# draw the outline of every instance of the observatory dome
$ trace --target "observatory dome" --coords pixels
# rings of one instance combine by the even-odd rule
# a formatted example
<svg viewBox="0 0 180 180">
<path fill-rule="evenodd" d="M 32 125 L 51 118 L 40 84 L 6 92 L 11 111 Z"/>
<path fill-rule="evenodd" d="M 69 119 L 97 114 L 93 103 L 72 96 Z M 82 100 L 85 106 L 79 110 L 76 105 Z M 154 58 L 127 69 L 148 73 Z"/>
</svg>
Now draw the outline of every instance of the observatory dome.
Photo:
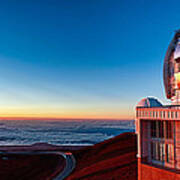
<svg viewBox="0 0 180 180">
<path fill-rule="evenodd" d="M 148 107 L 146 108 L 153 107 L 162 107 L 162 104 L 155 98 L 148 97 L 143 99 L 137 104 L 136 108 L 137 107 Z"/>
<path fill-rule="evenodd" d="M 172 40 L 169 45 L 165 56 L 164 63 L 163 76 L 164 80 L 165 92 L 168 99 L 172 99 L 175 96 L 177 87 L 178 86 L 180 87 L 180 83 L 179 85 L 178 84 L 180 80 L 180 79 L 176 77 L 179 77 L 180 71 L 180 30 L 177 30 Z"/>
</svg>

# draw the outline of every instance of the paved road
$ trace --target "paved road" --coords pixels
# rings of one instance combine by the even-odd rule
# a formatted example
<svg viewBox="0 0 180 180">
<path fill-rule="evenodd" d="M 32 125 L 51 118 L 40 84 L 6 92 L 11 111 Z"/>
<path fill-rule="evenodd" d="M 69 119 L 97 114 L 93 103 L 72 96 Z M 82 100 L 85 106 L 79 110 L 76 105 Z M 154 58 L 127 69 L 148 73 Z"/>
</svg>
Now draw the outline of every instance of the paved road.
<svg viewBox="0 0 180 180">
<path fill-rule="evenodd" d="M 62 172 L 53 179 L 56 180 L 62 180 L 66 178 L 73 170 L 75 168 L 76 162 L 74 157 L 71 152 L 70 154 L 69 152 L 67 153 L 52 151 L 45 151 L 47 152 L 41 151 L 36 152 L 32 151 L 18 151 L 14 152 L 0 152 L 0 155 L 3 155 L 4 156 L 4 160 L 5 160 L 8 158 L 5 156 L 9 155 L 13 155 L 11 154 L 17 155 L 15 154 L 30 155 L 37 155 L 50 154 L 54 154 L 59 155 L 64 157 L 66 161 L 66 165 Z"/>
<path fill-rule="evenodd" d="M 53 179 L 56 180 L 62 180 L 66 178 L 73 170 L 75 168 L 76 162 L 74 156 L 70 153 L 65 153 L 66 165 L 63 171 L 55 178 Z"/>
</svg>

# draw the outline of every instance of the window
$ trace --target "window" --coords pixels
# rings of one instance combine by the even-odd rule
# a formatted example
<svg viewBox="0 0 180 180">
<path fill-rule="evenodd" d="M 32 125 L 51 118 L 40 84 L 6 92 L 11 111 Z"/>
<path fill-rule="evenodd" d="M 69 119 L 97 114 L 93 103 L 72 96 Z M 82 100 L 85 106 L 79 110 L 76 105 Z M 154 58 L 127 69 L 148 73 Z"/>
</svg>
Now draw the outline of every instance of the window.
<svg viewBox="0 0 180 180">
<path fill-rule="evenodd" d="M 172 139 L 173 136 L 172 123 L 171 121 L 165 121 L 165 126 L 166 138 L 168 139 Z"/>
<path fill-rule="evenodd" d="M 158 133 L 159 137 L 158 135 L 159 138 L 164 138 L 164 130 L 163 121 L 158 121 L 158 129 L 159 135 Z"/>
<path fill-rule="evenodd" d="M 151 137 L 156 138 L 164 138 L 164 128 L 163 121 L 151 121 Z"/>
<path fill-rule="evenodd" d="M 173 159 L 173 145 L 171 144 L 166 144 L 166 162 L 171 163 Z"/>
<path fill-rule="evenodd" d="M 169 167 L 170 166 L 172 165 L 174 159 L 174 155 L 173 134 L 173 129 L 174 125 L 172 121 L 170 120 L 151 120 L 147 122 L 151 123 L 150 124 L 150 136 L 151 136 L 149 144 L 150 146 L 150 154 L 147 154 L 147 156 L 151 156 L 148 158 L 148 162 L 151 161 L 151 163 Z M 142 148 L 147 148 L 147 146 L 142 146 Z M 165 111 L 162 111 L 162 115 L 163 115 Z M 174 117 L 175 115 L 175 111 L 173 115 Z M 148 143 L 143 141 L 142 143 Z M 161 114 L 159 111 L 159 115 Z M 170 114 L 171 116 L 171 111 Z"/>
<path fill-rule="evenodd" d="M 151 159 L 154 160 L 164 162 L 164 157 L 165 149 L 165 145 L 163 143 L 157 142 L 152 142 L 151 145 Z"/>
<path fill-rule="evenodd" d="M 156 133 L 157 135 L 156 126 L 156 121 L 151 121 L 151 137 L 156 137 L 157 136 Z"/>
<path fill-rule="evenodd" d="M 156 144 L 157 143 L 153 142 L 151 144 L 151 159 L 156 160 Z"/>
<path fill-rule="evenodd" d="M 159 143 L 160 151 L 160 156 L 159 160 L 162 162 L 164 162 L 164 158 L 165 150 L 165 144 L 163 143 Z"/>
</svg>

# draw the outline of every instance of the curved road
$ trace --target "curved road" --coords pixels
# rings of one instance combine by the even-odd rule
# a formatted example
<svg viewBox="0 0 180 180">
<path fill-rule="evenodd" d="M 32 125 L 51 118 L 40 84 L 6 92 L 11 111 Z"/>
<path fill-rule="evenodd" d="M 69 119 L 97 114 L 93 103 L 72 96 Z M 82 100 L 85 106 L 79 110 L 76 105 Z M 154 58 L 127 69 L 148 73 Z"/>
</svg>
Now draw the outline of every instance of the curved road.
<svg viewBox="0 0 180 180">
<path fill-rule="evenodd" d="M 62 180 L 66 178 L 71 173 L 75 167 L 76 163 L 74 156 L 73 157 L 72 153 L 64 153 L 63 157 L 66 159 L 66 165 L 63 171 L 55 178 L 53 179 L 56 180 Z"/>
<path fill-rule="evenodd" d="M 14 152 L 0 152 L 0 155 L 6 156 L 7 155 L 17 154 L 28 155 L 37 155 L 50 154 L 54 154 L 59 155 L 64 157 L 66 161 L 66 165 L 62 172 L 53 179 L 54 180 L 62 180 L 66 178 L 73 170 L 75 168 L 76 162 L 74 157 L 72 153 L 68 152 L 67 153 L 52 151 L 45 151 L 47 152 L 41 151 L 36 152 L 32 151 L 18 151 Z M 3 158 L 8 158 L 6 157 L 5 157 Z"/>
</svg>

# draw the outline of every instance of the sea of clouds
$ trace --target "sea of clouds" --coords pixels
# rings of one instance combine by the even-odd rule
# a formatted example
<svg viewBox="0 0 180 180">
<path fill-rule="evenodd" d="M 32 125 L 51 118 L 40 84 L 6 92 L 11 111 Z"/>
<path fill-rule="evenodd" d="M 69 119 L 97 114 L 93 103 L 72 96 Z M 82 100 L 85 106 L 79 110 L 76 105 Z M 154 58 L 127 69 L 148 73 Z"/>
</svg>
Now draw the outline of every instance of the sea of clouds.
<svg viewBox="0 0 180 180">
<path fill-rule="evenodd" d="M 52 120 L 22 120 L 0 120 L 0 145 L 24 145 L 38 143 L 40 142 L 53 144 L 58 145 L 91 145 L 105 140 L 120 134 L 124 132 L 134 132 L 135 128 L 134 121 L 114 120 L 62 120 L 58 121 Z"/>
</svg>

